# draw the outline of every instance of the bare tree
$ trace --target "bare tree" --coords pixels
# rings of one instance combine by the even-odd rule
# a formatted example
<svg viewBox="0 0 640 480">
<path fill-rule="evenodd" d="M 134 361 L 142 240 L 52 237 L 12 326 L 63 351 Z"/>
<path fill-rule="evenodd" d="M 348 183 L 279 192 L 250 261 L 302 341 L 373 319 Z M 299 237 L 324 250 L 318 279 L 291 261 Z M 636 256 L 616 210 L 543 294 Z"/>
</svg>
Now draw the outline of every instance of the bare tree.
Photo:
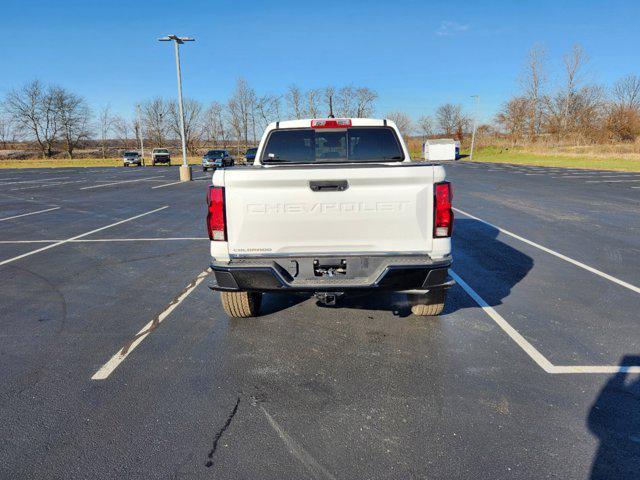
<svg viewBox="0 0 640 480">
<path fill-rule="evenodd" d="M 423 138 L 423 143 L 427 137 L 433 134 L 433 120 L 430 116 L 424 115 L 418 119 L 417 125 L 420 132 Z"/>
<path fill-rule="evenodd" d="M 44 157 L 51 157 L 53 153 L 53 148 L 58 132 L 57 118 L 55 104 L 54 91 L 53 87 L 46 87 L 37 79 L 16 90 L 11 91 L 6 95 L 5 108 L 20 129 L 36 141 Z"/>
<path fill-rule="evenodd" d="M 261 127 L 263 130 L 271 122 L 279 120 L 280 116 L 280 97 L 276 95 L 271 95 L 267 94 L 257 99 L 256 104 L 256 114 Z"/>
<path fill-rule="evenodd" d="M 527 130 L 527 123 L 530 112 L 528 98 L 524 97 L 516 97 L 509 100 L 502 108 L 496 117 L 496 122 L 508 133 L 511 138 L 513 143 L 523 138 Z"/>
<path fill-rule="evenodd" d="M 326 116 L 334 115 L 335 101 L 335 88 L 332 86 L 328 86 L 324 88 L 323 94 L 327 111 Z"/>
<path fill-rule="evenodd" d="M 321 116 L 320 109 L 320 104 L 321 92 L 316 89 L 311 89 L 306 92 L 308 106 L 307 113 L 309 118 L 317 118 Z"/>
<path fill-rule="evenodd" d="M 373 91 L 366 87 L 360 87 L 355 89 L 355 116 L 359 118 L 365 118 L 371 116 L 373 112 L 374 106 L 374 102 L 378 97 L 377 93 Z"/>
<path fill-rule="evenodd" d="M 439 129 L 444 135 L 453 135 L 458 125 L 458 120 L 461 114 L 461 109 L 460 105 L 456 105 L 449 103 L 440 106 L 436 111 L 436 122 Z"/>
<path fill-rule="evenodd" d="M 149 138 L 155 147 L 160 147 L 164 146 L 165 139 L 167 138 L 169 121 L 169 108 L 166 102 L 162 98 L 158 97 L 146 102 L 142 106 L 142 111 L 143 135 Z"/>
<path fill-rule="evenodd" d="M 576 107 L 576 92 L 588 59 L 583 49 L 579 44 L 575 44 L 570 53 L 564 55 L 563 61 L 565 72 L 565 85 L 562 93 L 564 101 L 561 126 L 564 131 L 571 131 L 573 126 L 572 117 L 572 112 Z"/>
<path fill-rule="evenodd" d="M 349 118 L 356 117 L 356 108 L 355 88 L 352 86 L 346 86 L 339 89 L 336 96 L 336 106 L 337 116 L 345 118 Z"/>
<path fill-rule="evenodd" d="M 612 92 L 616 104 L 620 106 L 635 109 L 640 109 L 640 77 L 636 75 L 630 74 L 623 77 L 616 82 L 613 87 Z"/>
<path fill-rule="evenodd" d="M 6 149 L 9 142 L 14 142 L 16 139 L 16 134 L 13 122 L 10 116 L 5 114 L 0 113 L 0 144 L 2 145 L 2 149 Z"/>
<path fill-rule="evenodd" d="M 385 117 L 394 122 L 400 131 L 401 134 L 406 138 L 412 133 L 413 127 L 411 119 L 406 113 L 398 111 L 386 114 L 388 115 Z"/>
<path fill-rule="evenodd" d="M 193 155 L 197 153 L 197 149 L 199 148 L 203 133 L 203 125 L 202 121 L 203 113 L 203 106 L 199 101 L 187 98 L 186 97 L 183 101 L 184 131 L 186 148 L 189 153 Z M 180 111 L 176 100 L 168 102 L 168 111 L 170 119 L 170 123 L 169 128 L 176 138 L 181 138 Z"/>
<path fill-rule="evenodd" d="M 91 111 L 86 101 L 80 96 L 58 87 L 53 90 L 54 102 L 56 113 L 56 118 L 58 126 L 68 157 L 73 159 L 73 152 L 83 140 L 89 139 L 91 128 Z"/>
<path fill-rule="evenodd" d="M 236 141 L 237 155 L 240 155 L 240 143 L 242 138 L 243 128 L 243 116 L 241 106 L 240 108 L 238 99 L 234 96 L 228 102 L 227 108 L 228 110 L 228 123 L 231 131 Z"/>
<path fill-rule="evenodd" d="M 134 121 L 135 125 L 128 121 L 124 118 L 118 115 L 114 115 L 112 123 L 114 132 L 122 147 L 123 148 L 128 148 L 129 141 L 131 132 L 137 130 L 137 122 Z"/>
<path fill-rule="evenodd" d="M 241 132 L 245 145 L 248 145 L 249 129 L 252 122 L 255 108 L 256 96 L 255 92 L 243 78 L 238 78 L 234 92 L 232 97 L 229 101 L 229 106 L 233 111 L 232 118 L 240 122 Z"/>
<path fill-rule="evenodd" d="M 113 126 L 114 118 L 111 113 L 110 105 L 108 104 L 99 110 L 98 117 L 99 129 L 100 133 L 100 137 L 102 156 L 104 159 L 106 156 L 106 145 L 111 131 Z"/>
<path fill-rule="evenodd" d="M 528 103 L 528 135 L 531 140 L 540 133 L 543 89 L 546 81 L 546 74 L 545 70 L 546 54 L 544 49 L 539 45 L 534 45 L 528 53 L 526 65 L 521 79 L 521 83 Z"/>
<path fill-rule="evenodd" d="M 290 85 L 287 90 L 284 96 L 285 97 L 285 101 L 289 109 L 289 115 L 296 119 L 300 119 L 304 118 L 304 111 L 302 93 L 299 87 L 295 85 Z"/>
<path fill-rule="evenodd" d="M 218 101 L 213 101 L 207 110 L 204 115 L 204 133 L 206 140 L 213 143 L 218 142 L 222 142 L 222 147 L 225 148 L 227 139 L 225 127 L 224 114 L 224 107 Z"/>
</svg>

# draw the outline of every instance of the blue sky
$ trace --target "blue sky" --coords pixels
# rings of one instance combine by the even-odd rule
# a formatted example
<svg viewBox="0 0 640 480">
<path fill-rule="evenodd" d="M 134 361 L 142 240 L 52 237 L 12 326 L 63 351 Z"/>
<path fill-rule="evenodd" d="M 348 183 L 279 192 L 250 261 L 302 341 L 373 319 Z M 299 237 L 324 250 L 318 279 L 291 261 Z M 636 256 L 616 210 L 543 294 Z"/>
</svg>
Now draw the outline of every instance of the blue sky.
<svg viewBox="0 0 640 480">
<path fill-rule="evenodd" d="M 304 88 L 351 84 L 368 86 L 378 92 L 377 115 L 400 109 L 415 117 L 430 113 L 443 102 L 461 103 L 470 111 L 472 93 L 481 95 L 481 116 L 488 121 L 504 100 L 519 90 L 517 80 L 529 48 L 537 42 L 547 49 L 552 83 L 564 54 L 578 41 L 590 56 L 588 80 L 608 85 L 626 73 L 640 74 L 640 1 L 519 1 L 359 1 L 182 1 L 2 0 L 3 31 L 0 40 L 0 95 L 34 78 L 63 86 L 85 96 L 96 109 L 108 102 L 115 111 L 130 117 L 135 102 L 157 96 L 174 97 L 176 88 L 173 53 L 169 44 L 157 42 L 157 37 L 171 33 L 194 36 L 197 41 L 182 48 L 184 95 L 204 101 L 228 99 L 238 75 L 245 77 L 258 93 L 282 93 L 292 82 Z"/>
</svg>

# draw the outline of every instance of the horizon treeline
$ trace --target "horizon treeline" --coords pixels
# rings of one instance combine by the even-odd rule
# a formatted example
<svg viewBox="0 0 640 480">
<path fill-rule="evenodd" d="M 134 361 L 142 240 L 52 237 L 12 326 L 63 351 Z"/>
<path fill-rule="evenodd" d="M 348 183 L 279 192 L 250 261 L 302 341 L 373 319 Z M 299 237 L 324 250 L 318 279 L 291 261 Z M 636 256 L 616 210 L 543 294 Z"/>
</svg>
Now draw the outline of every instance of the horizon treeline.
<svg viewBox="0 0 640 480">
<path fill-rule="evenodd" d="M 625 75 L 608 88 L 590 80 L 589 59 L 581 46 L 576 45 L 563 57 L 559 68 L 551 70 L 545 49 L 537 45 L 528 52 L 523 70 L 518 79 L 519 93 L 505 102 L 490 123 L 478 124 L 478 135 L 487 138 L 506 138 L 513 144 L 583 144 L 613 142 L 634 142 L 640 135 L 640 77 L 634 74 Z M 50 157 L 61 151 L 72 159 L 75 150 L 91 145 L 100 147 L 104 157 L 110 148 L 135 148 L 141 138 L 151 147 L 175 145 L 180 136 L 180 120 L 176 100 L 154 97 L 133 105 L 133 120 L 114 113 L 108 104 L 97 109 L 91 107 L 85 98 L 62 87 L 35 80 L 8 92 L 0 102 L 0 145 L 4 150 L 9 145 L 27 142 L 44 157 Z M 304 90 L 292 84 L 279 94 L 259 94 L 240 76 L 230 97 L 225 101 L 204 102 L 190 98 L 184 98 L 185 140 L 189 153 L 193 154 L 208 145 L 237 146 L 255 145 L 268 123 L 279 120 L 327 117 L 331 112 L 337 117 L 371 117 L 376 113 L 377 92 L 365 86 L 333 86 Z M 381 115 L 395 122 L 404 136 L 451 136 L 461 140 L 472 132 L 474 121 L 459 103 L 444 103 L 433 112 L 414 119 L 400 109 Z"/>
</svg>

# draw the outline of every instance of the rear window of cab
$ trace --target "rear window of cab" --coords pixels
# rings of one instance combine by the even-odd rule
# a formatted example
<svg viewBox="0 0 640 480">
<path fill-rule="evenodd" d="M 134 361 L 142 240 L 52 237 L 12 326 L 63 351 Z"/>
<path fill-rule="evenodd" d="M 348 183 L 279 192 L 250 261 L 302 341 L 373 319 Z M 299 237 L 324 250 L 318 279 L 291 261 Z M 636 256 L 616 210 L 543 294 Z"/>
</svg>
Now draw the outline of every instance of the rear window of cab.
<svg viewBox="0 0 640 480">
<path fill-rule="evenodd" d="M 262 163 L 342 163 L 365 162 L 392 162 L 404 160 L 404 155 L 398 139 L 393 129 L 386 127 L 352 127 L 347 129 L 329 130 L 308 128 L 275 130 L 270 133 L 261 158 Z"/>
</svg>

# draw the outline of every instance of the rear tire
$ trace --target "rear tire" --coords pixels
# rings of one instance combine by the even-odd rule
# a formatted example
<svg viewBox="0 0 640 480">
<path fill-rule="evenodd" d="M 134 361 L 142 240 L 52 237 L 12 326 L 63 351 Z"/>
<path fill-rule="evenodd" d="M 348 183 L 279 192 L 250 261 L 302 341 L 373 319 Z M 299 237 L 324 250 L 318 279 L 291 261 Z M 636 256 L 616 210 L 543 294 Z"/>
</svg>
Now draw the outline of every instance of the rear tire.
<svg viewBox="0 0 640 480">
<path fill-rule="evenodd" d="M 414 303 L 411 308 L 412 315 L 421 316 L 439 316 L 443 311 L 445 306 L 446 296 L 446 289 L 434 292 L 430 292 L 425 295 L 421 295 L 414 297 Z"/>
<path fill-rule="evenodd" d="M 228 316 L 232 318 L 243 318 L 254 317 L 258 315 L 261 303 L 262 295 L 260 292 L 250 292 L 242 291 L 240 292 L 221 292 L 221 298 L 223 307 Z"/>
</svg>

